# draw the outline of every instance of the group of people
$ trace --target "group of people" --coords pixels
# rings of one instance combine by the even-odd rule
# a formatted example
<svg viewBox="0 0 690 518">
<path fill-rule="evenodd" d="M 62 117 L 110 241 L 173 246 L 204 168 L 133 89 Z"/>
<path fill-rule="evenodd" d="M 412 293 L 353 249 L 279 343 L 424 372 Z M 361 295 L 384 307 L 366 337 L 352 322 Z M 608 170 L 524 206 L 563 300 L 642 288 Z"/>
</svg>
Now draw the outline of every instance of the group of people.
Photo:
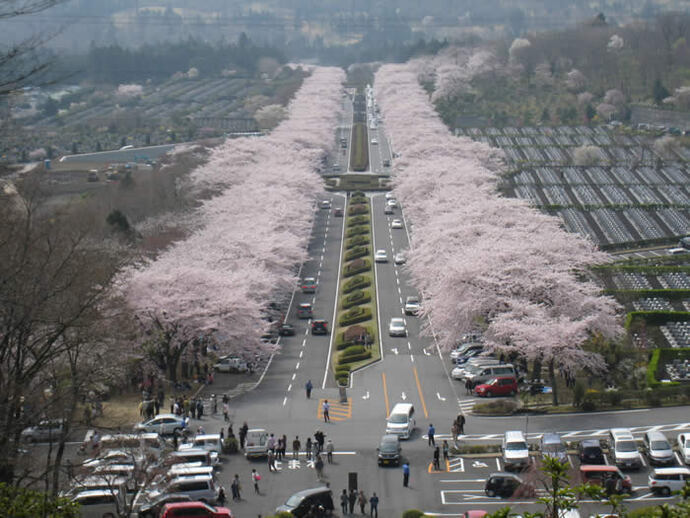
<svg viewBox="0 0 690 518">
<path fill-rule="evenodd" d="M 379 498 L 374 491 L 368 500 L 363 490 L 356 491 L 358 490 L 353 489 L 348 493 L 347 489 L 343 489 L 340 498 L 341 509 L 343 515 L 354 514 L 355 505 L 359 505 L 361 514 L 366 514 L 366 507 L 368 502 L 370 509 L 370 516 L 372 517 L 376 516 L 378 518 L 378 508 Z"/>
<path fill-rule="evenodd" d="M 176 398 L 171 397 L 170 412 L 178 416 L 190 417 L 194 419 L 203 419 L 204 407 L 202 399 L 193 398 L 189 398 L 185 396 L 180 396 Z"/>
</svg>

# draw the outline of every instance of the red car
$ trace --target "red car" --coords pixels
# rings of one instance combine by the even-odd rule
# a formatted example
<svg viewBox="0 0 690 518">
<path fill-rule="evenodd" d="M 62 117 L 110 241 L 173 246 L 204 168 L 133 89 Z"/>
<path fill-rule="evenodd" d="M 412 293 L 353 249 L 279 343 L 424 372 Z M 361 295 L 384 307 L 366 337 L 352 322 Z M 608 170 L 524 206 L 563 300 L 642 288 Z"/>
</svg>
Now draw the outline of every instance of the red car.
<svg viewBox="0 0 690 518">
<path fill-rule="evenodd" d="M 475 395 L 488 397 L 497 396 L 514 396 L 518 391 L 518 386 L 516 378 L 513 376 L 500 376 L 492 379 L 484 384 L 480 384 L 475 387 Z"/>
<path fill-rule="evenodd" d="M 233 518 L 231 510 L 224 507 L 213 507 L 203 502 L 178 502 L 176 503 L 169 503 L 165 505 L 160 516 L 163 518 L 196 518 L 200 517 L 217 518 Z"/>
<path fill-rule="evenodd" d="M 317 320 L 312 320 L 311 330 L 312 328 L 312 335 L 323 334 L 325 335 L 329 333 L 328 330 L 328 325 L 327 321 L 323 320 Z"/>
</svg>

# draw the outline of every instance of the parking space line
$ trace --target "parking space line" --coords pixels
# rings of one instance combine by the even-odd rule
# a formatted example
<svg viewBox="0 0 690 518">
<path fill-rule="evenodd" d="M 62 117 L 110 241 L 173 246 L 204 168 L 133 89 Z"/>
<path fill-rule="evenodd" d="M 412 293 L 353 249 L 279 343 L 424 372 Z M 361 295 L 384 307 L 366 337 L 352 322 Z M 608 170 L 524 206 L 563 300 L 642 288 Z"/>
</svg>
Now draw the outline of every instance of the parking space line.
<svg viewBox="0 0 690 518">
<path fill-rule="evenodd" d="M 674 454 L 676 458 L 679 465 L 682 466 L 684 465 L 683 461 L 682 461 L 680 456 L 678 452 L 674 452 Z"/>
<path fill-rule="evenodd" d="M 300 362 L 297 362 L 295 369 L 296 370 L 298 370 L 300 366 Z"/>
<path fill-rule="evenodd" d="M 497 470 L 500 471 L 502 470 L 501 467 L 500 459 L 498 458 L 495 459 L 496 462 Z"/>
<path fill-rule="evenodd" d="M 283 406 L 285 406 L 287 402 L 287 399 L 289 398 L 285 397 L 283 402 L 282 405 Z"/>
<path fill-rule="evenodd" d="M 287 389 L 288 392 L 290 392 L 292 388 L 292 383 L 290 383 Z"/>
<path fill-rule="evenodd" d="M 644 455 L 640 455 L 640 458 L 642 463 L 645 468 L 647 467 L 647 464 L 644 458 Z"/>
<path fill-rule="evenodd" d="M 294 381 L 296 377 L 296 373 L 293 373 L 291 380 L 292 381 Z"/>
</svg>

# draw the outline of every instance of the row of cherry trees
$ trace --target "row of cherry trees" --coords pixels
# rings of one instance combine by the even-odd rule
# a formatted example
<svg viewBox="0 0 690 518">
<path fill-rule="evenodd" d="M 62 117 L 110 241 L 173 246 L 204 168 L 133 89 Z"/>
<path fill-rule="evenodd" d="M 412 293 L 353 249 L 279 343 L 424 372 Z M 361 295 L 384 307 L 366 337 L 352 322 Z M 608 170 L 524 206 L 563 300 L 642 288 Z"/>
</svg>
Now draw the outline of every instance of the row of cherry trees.
<svg viewBox="0 0 690 518">
<path fill-rule="evenodd" d="M 128 272 L 125 281 L 128 302 L 144 326 L 146 349 L 154 353 L 158 343 L 166 347 L 165 355 L 158 354 L 156 362 L 174 381 L 180 350 L 209 337 L 224 350 L 250 357 L 274 347 L 259 340 L 267 325 L 262 317 L 270 303 L 291 290 L 296 285 L 298 266 L 306 257 L 306 249 L 312 222 L 315 197 L 320 191 L 317 170 L 325 152 L 334 143 L 333 130 L 339 117 L 343 75 L 342 70 L 331 68 L 315 68 L 289 106 L 289 116 L 269 136 L 232 139 L 214 151 L 207 162 L 191 174 L 191 185 L 204 200 L 194 215 L 195 229 L 185 240 L 175 243 L 154 260 Z"/>
<path fill-rule="evenodd" d="M 419 68 L 412 63 L 405 65 L 385 65 L 379 69 L 374 82 L 387 129 L 400 155 L 394 166 L 396 196 L 403 202 L 412 230 L 408 268 L 425 301 L 425 311 L 431 318 L 441 345 L 449 349 L 462 334 L 482 326 L 488 346 L 548 365 L 553 378 L 556 368 L 569 375 L 584 367 L 598 372 L 606 368 L 601 355 L 582 349 L 582 343 L 595 334 L 614 339 L 621 331 L 617 304 L 612 298 L 601 296 L 599 287 L 587 277 L 588 267 L 609 261 L 608 255 L 598 251 L 590 241 L 564 231 L 556 218 L 538 212 L 520 200 L 500 196 L 495 189 L 501 165 L 499 152 L 484 144 L 452 136 L 439 118 L 419 83 Z"/>
</svg>

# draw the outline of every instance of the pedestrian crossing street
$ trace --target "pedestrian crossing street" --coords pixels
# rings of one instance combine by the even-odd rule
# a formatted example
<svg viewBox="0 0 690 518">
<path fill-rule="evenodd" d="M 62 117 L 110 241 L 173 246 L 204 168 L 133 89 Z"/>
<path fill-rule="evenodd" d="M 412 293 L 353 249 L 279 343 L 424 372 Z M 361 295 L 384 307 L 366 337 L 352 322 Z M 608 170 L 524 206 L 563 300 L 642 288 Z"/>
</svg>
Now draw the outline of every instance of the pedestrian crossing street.
<svg viewBox="0 0 690 518">
<path fill-rule="evenodd" d="M 317 416 L 318 420 L 323 420 L 323 403 L 328 400 L 329 410 L 328 412 L 330 420 L 336 422 L 351 419 L 352 415 L 352 399 L 348 398 L 346 404 L 335 400 L 320 399 L 318 403 Z"/>
</svg>

